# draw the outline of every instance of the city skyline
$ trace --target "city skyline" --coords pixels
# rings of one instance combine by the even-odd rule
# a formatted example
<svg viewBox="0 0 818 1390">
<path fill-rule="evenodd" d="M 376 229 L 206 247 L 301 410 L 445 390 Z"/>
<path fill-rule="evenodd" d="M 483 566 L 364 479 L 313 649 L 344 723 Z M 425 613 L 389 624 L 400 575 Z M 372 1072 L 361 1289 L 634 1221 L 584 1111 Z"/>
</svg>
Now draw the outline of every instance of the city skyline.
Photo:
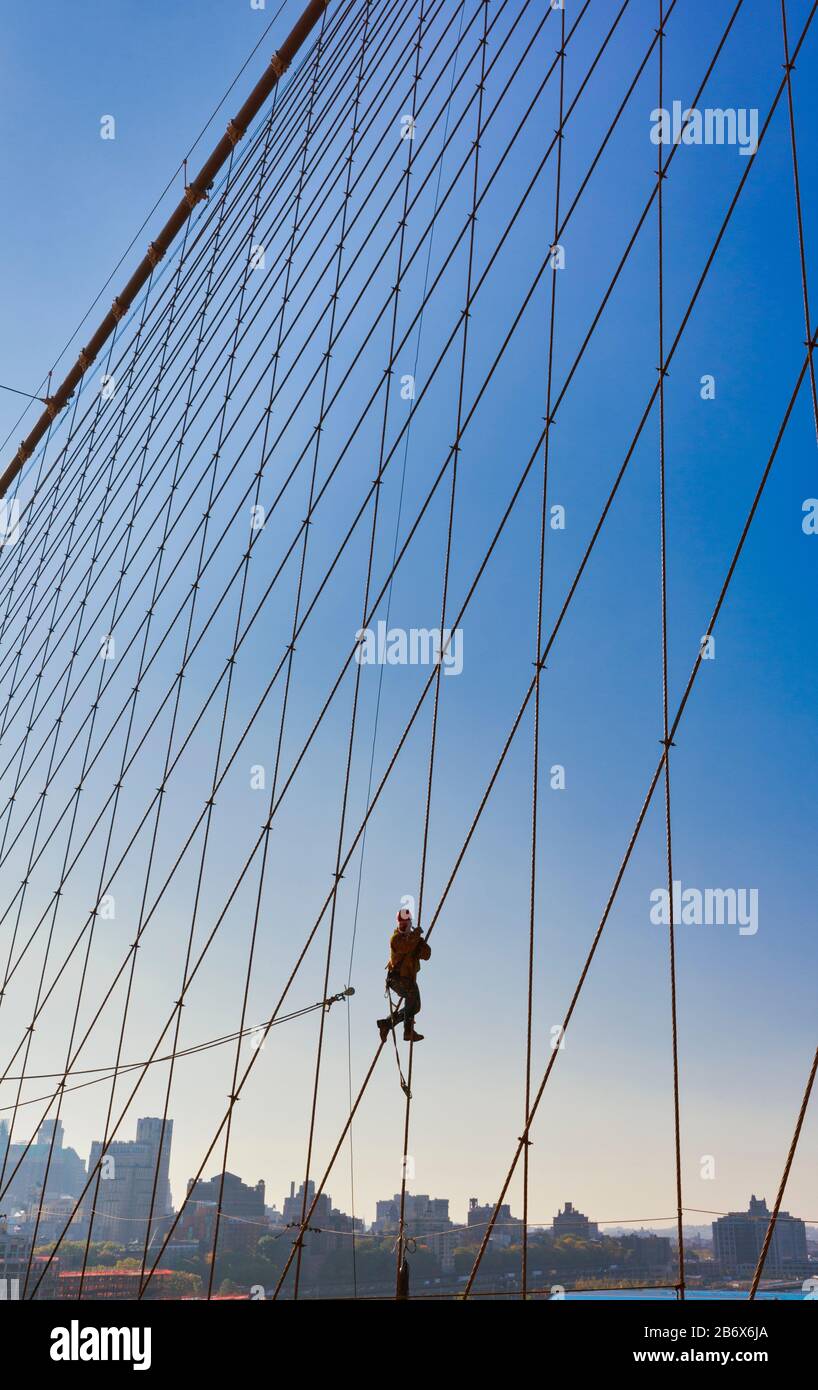
<svg viewBox="0 0 818 1390">
<path fill-rule="evenodd" d="M 174 1121 L 157 1213 L 225 1171 L 276 1196 L 322 1176 L 377 1046 L 390 932 L 405 898 L 433 934 L 421 975 L 423 1048 L 414 1051 L 408 1156 L 403 1154 L 407 1045 L 385 1048 L 326 1185 L 335 1210 L 371 1224 L 408 1174 L 409 1195 L 446 1193 L 454 1211 L 496 1202 L 525 1124 L 533 727 L 530 703 L 495 783 L 490 780 L 535 669 L 542 449 L 484 570 L 480 565 L 544 425 L 550 285 L 557 276 L 556 389 L 566 385 L 549 445 L 549 497 L 565 517 L 548 535 L 543 632 L 559 627 L 542 682 L 530 1067 L 534 1091 L 557 1053 L 528 1148 L 529 1225 L 544 1225 L 569 1197 L 598 1224 L 673 1230 L 676 1212 L 672 1035 L 666 906 L 666 830 L 660 783 L 587 973 L 582 972 L 659 755 L 662 735 L 658 422 L 651 414 L 575 592 L 571 586 L 657 378 L 657 226 L 651 209 L 586 350 L 582 345 L 656 178 L 657 53 L 652 52 L 564 235 L 566 263 L 528 288 L 551 242 L 556 172 L 550 160 L 493 262 L 493 251 L 559 120 L 559 83 L 552 78 L 515 134 L 558 45 L 540 6 L 491 6 L 485 107 L 477 187 L 516 141 L 473 219 L 471 182 L 462 176 L 439 214 L 437 200 L 473 149 L 483 4 L 469 0 L 456 10 L 431 6 L 413 160 L 420 201 L 407 218 L 406 258 L 418 248 L 394 316 L 402 346 L 385 415 L 372 410 L 350 448 L 346 441 L 390 353 L 389 315 L 365 332 L 395 283 L 413 33 L 417 15 L 373 7 L 377 43 L 361 101 L 360 184 L 343 193 L 357 70 L 345 65 L 339 112 L 317 115 L 319 150 L 304 179 L 301 236 L 291 216 L 299 169 L 237 187 L 267 108 L 117 331 L 110 361 L 120 386 L 83 447 L 107 362 L 101 355 L 45 449 L 50 469 L 68 436 L 78 450 L 52 515 L 65 549 L 3 550 L 0 583 L 34 568 L 41 588 L 11 602 L 0 659 L 3 785 L 0 827 L 1 1119 L 23 1145 L 56 1122 L 61 1069 L 80 1046 L 58 1106 L 64 1143 L 83 1159 L 101 1154 L 109 1116 L 121 1124 L 109 1147 L 134 1142 L 138 1118 Z M 812 600 L 818 537 L 804 528 L 804 504 L 817 493 L 815 426 L 805 384 L 790 418 L 672 752 L 682 1216 L 741 1211 L 750 1193 L 776 1195 L 815 1046 L 818 626 Z M 271 23 L 286 34 L 304 0 L 260 10 L 203 0 L 196 17 L 164 3 L 67 8 L 49 0 L 9 14 L 6 173 L 21 215 L 0 226 L 9 279 L 0 382 L 33 394 L 232 76 Z M 664 337 L 685 325 L 666 385 L 668 691 L 672 708 L 680 701 L 803 358 L 804 325 L 787 104 L 782 99 L 755 158 L 732 143 L 680 143 L 664 191 Z M 571 116 L 561 164 L 564 208 L 572 202 L 656 28 L 655 4 L 628 4 Z M 701 96 L 701 108 L 766 114 L 782 78 L 781 17 L 761 0 L 746 0 Z M 302 762 L 299 756 L 361 626 L 370 515 L 319 587 L 380 465 L 382 434 L 396 455 L 382 482 L 370 588 L 386 591 L 373 618 L 409 635 L 406 661 L 352 662 Z M 734 7 L 723 0 L 691 18 L 677 5 L 666 24 L 664 107 L 692 99 Z M 347 203 L 351 222 L 337 313 L 351 321 L 330 354 L 325 319 L 302 362 L 312 300 L 279 351 L 272 331 L 307 298 L 306 262 L 336 236 Z M 245 317 L 264 306 L 235 357 L 242 384 L 212 391 L 200 424 L 181 429 L 187 379 L 175 384 L 202 322 L 210 329 L 197 382 L 233 352 L 229 275 L 244 287 Z M 430 777 L 431 700 L 399 743 L 429 673 L 413 635 L 446 629 L 468 594 L 455 661 L 440 684 L 434 779 Z M 783 1205 L 818 1224 L 818 1115 L 812 1101 Z M 563 53 L 570 102 L 617 11 L 592 4 Z M 269 513 L 241 583 L 262 429 L 270 412 L 281 431 L 260 492 Z M 456 432 L 460 393 L 471 415 L 460 444 L 453 544 L 447 547 L 449 473 L 410 535 Z M 800 129 L 818 120 L 812 32 L 793 80 Z M 0 424 L 10 453 L 41 407 L 0 392 Z M 135 333 L 167 325 L 167 364 L 141 383 Z M 130 270 L 183 192 L 181 171 L 121 270 Z M 688 322 L 684 315 L 737 186 L 750 173 Z M 468 288 L 477 285 L 466 352 L 444 349 Z M 322 494 L 299 560 L 281 560 L 311 508 L 310 460 Z M 818 233 L 818 182 L 804 173 L 803 212 L 808 248 Z M 342 877 L 337 867 L 387 770 L 384 790 Z M 166 315 L 175 279 L 194 264 L 196 292 Z M 310 451 L 325 361 L 333 408 Z M 263 300 L 288 260 L 291 235 L 297 287 Z M 264 235 L 267 263 L 244 277 L 243 247 Z M 248 90 L 270 56 L 266 38 L 230 100 Z M 789 0 L 793 43 L 810 14 L 807 0 Z M 334 304 L 333 260 L 318 280 L 322 310 Z M 398 51 L 394 108 L 376 101 Z M 226 107 L 190 161 L 190 171 L 224 129 Z M 286 792 L 260 851 L 273 784 Z M 564 1039 L 558 1033 L 579 978 L 583 992 Z M 522 1211 L 521 1163 L 503 1202 Z M 321 598 L 294 642 L 294 610 Z M 274 512 L 279 485 L 303 456 L 294 485 Z M 34 492 L 38 454 L 23 472 L 23 501 Z M 35 211 L 44 182 L 54 201 L 48 220 Z M 389 180 L 373 161 L 389 134 Z M 161 421 L 141 453 L 142 417 Z M 253 189 L 272 199 L 254 224 Z M 234 662 L 234 632 L 255 620 Z M 439 273 L 420 327 L 412 318 Z M 122 479 L 104 468 L 134 454 Z M 160 459 L 162 486 L 143 504 Z M 282 1022 L 264 1031 L 285 990 Z M 213 302 L 202 260 L 213 253 Z M 387 589 L 394 552 L 407 552 Z"/>
<path fill-rule="evenodd" d="M 655 1224 L 641 1219 L 633 1222 L 588 1218 L 578 1205 L 569 1200 L 561 1204 L 555 1216 L 541 1219 L 529 1218 L 530 1229 L 552 1229 L 562 1234 L 578 1233 L 593 1237 L 600 1234 L 600 1227 L 608 1228 L 601 1234 L 610 1234 L 636 1226 L 649 1233 Z M 147 1173 L 152 1175 L 155 1161 L 147 1146 L 157 1151 L 162 1121 L 157 1117 L 140 1117 L 136 1123 L 136 1139 L 114 1142 L 106 1154 L 115 1161 L 111 1166 L 115 1173 L 117 1157 L 123 1157 L 129 1166 L 135 1161 L 130 1155 L 144 1150 L 143 1162 Z M 277 1194 L 272 1194 L 268 1184 L 262 1178 L 244 1190 L 260 1193 L 262 1210 L 276 1225 L 276 1217 L 286 1223 L 300 1215 L 304 1186 L 291 1179 L 288 1192 L 281 1196 L 279 1209 Z M 449 1214 L 451 1199 L 447 1197 L 435 1198 L 409 1191 L 409 1199 L 413 1202 L 422 1201 L 428 1205 L 433 1222 L 440 1218 L 465 1229 L 473 1223 L 472 1217 L 488 1220 L 492 1210 L 491 1205 L 480 1205 L 477 1197 L 469 1197 L 464 1210 L 464 1220 L 460 1222 Z M 187 1195 L 194 1186 L 196 1203 L 209 1205 L 218 1199 L 219 1173 L 206 1182 L 188 1179 L 183 1190 Z M 360 1213 L 355 1216 L 363 1229 L 377 1230 L 386 1217 L 386 1209 L 395 1206 L 395 1198 L 376 1198 L 374 1214 L 368 1219 Z M 94 1239 L 115 1239 L 116 1232 L 109 1219 L 107 1223 L 102 1209 L 96 1213 Z M 80 1179 L 76 1176 L 72 1195 L 61 1190 L 54 1165 L 49 1181 L 49 1206 L 53 1206 L 53 1198 L 78 1195 Z M 160 1173 L 167 1174 L 172 1147 L 173 1119 L 168 1119 L 163 1150 L 165 1156 Z M 110 1199 L 126 1204 L 143 1204 L 144 1194 L 137 1196 L 131 1181 L 123 1196 Z M 763 1200 L 751 1195 L 748 1210 L 752 1214 L 755 1205 L 760 1219 L 765 1215 L 769 1221 L 769 1210 Z M 100 1141 L 92 1141 L 88 1162 L 83 1164 L 83 1177 L 89 1172 L 101 1150 Z M 168 1204 L 156 1217 L 157 1226 L 161 1225 L 170 1211 L 178 1207 L 168 1186 Z M 41 1127 L 40 1149 L 46 1153 L 53 1122 L 46 1120 Z M 55 1149 L 55 1154 L 76 1153 L 71 1146 L 65 1144 L 64 1128 L 60 1125 L 60 1132 Z M 717 1222 L 743 1213 L 744 1208 L 738 1205 L 715 1214 Z M 0 1157 L 4 1152 L 7 1142 L 6 1122 L 0 1119 Z M 10 1190 L 21 1190 L 26 1177 L 24 1168 Z M 703 1223 L 688 1219 L 684 1225 L 691 1229 L 701 1228 Z M 87 1224 L 87 1198 L 80 1207 L 80 1215 Z M 326 1211 L 333 1207 L 331 1193 L 324 1193 Z M 239 1174 L 228 1172 L 225 1176 L 244 1186 Z M 34 1183 L 31 1188 L 33 1205 L 36 1211 L 36 1194 L 39 1184 Z M 807 1228 L 812 1227 L 818 1233 L 818 1223 L 800 1218 Z M 510 1209 L 505 1207 L 507 1218 L 519 1224 L 519 1217 L 511 1217 Z M 781 1211 L 782 1222 L 790 1219 L 790 1213 Z M 311 1179 L 309 1197 L 314 1194 L 315 1184 Z M 265 1194 L 273 1196 L 272 1202 L 265 1203 Z M 667 1217 L 666 1221 L 673 1221 L 676 1217 Z M 141 1219 L 130 1215 L 126 1219 Z M 100 1186 L 103 1197 L 106 1189 Z M 20 1155 L 24 1146 L 19 1145 Z M 697 1214 L 691 1209 L 690 1216 Z"/>
</svg>

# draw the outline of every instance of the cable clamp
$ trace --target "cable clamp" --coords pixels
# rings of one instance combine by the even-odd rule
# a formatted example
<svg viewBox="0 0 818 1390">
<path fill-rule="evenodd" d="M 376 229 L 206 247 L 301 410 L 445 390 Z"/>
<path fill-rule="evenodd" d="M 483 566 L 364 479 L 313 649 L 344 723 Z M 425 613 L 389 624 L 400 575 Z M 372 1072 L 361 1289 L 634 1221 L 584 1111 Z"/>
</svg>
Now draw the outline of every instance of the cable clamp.
<svg viewBox="0 0 818 1390">
<path fill-rule="evenodd" d="M 277 78 L 281 78 L 290 65 L 289 62 L 282 59 L 277 50 L 272 56 L 270 64 Z"/>
<path fill-rule="evenodd" d="M 42 399 L 50 419 L 54 419 L 59 409 L 59 407 L 56 402 L 56 397 L 48 396 Z"/>
<path fill-rule="evenodd" d="M 31 457 L 32 450 L 27 445 L 25 441 L 22 441 L 19 446 L 17 453 L 17 457 L 21 463 L 25 463 L 25 461 Z"/>
<path fill-rule="evenodd" d="M 117 323 L 123 318 L 127 310 L 118 296 L 114 298 L 111 307 L 111 312 L 114 318 Z"/>
<path fill-rule="evenodd" d="M 78 356 L 77 361 L 83 372 L 87 371 L 87 370 L 95 359 L 89 352 L 87 348 L 82 348 Z"/>
<path fill-rule="evenodd" d="M 205 200 L 208 196 L 207 190 L 199 190 L 195 184 L 185 185 L 184 200 L 191 210 L 201 201 Z"/>
<path fill-rule="evenodd" d="M 155 267 L 164 256 L 164 251 L 159 248 L 155 242 L 151 242 L 148 247 L 147 252 L 147 258 L 151 266 Z"/>
<path fill-rule="evenodd" d="M 226 129 L 226 134 L 230 142 L 233 147 L 243 138 L 246 133 L 246 128 L 240 126 L 231 118 L 228 122 Z"/>
</svg>

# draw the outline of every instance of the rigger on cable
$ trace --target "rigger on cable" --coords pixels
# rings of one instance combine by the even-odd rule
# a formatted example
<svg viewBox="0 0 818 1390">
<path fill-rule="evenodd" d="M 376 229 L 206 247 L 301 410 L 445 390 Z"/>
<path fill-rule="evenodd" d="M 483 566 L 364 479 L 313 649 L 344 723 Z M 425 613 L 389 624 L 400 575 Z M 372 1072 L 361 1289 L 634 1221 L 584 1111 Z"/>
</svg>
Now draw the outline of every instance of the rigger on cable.
<svg viewBox="0 0 818 1390">
<path fill-rule="evenodd" d="M 421 1007 L 421 1002 L 417 979 L 421 961 L 430 959 L 431 948 L 423 937 L 420 927 L 413 927 L 411 913 L 408 908 L 401 908 L 397 914 L 397 923 L 390 940 L 390 954 L 386 977 L 386 990 L 390 1005 L 390 1017 L 376 1020 L 381 1040 L 385 1042 L 391 1031 L 402 1021 L 404 1026 L 404 1040 L 414 1043 L 422 1041 L 424 1036 L 414 1030 L 414 1020 Z M 395 1012 L 392 1006 L 391 991 L 404 1001 L 402 1008 Z"/>
</svg>

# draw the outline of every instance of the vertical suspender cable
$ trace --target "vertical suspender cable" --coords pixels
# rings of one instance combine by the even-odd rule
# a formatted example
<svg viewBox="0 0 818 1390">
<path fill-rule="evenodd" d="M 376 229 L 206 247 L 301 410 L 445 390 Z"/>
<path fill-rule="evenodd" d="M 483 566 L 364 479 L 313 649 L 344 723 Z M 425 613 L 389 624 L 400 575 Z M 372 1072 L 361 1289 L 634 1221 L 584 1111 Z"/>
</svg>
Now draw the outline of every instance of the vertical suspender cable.
<svg viewBox="0 0 818 1390">
<path fill-rule="evenodd" d="M 681 1146 L 675 931 L 673 901 L 673 867 L 670 766 L 670 748 L 668 692 L 667 569 L 665 419 L 664 298 L 664 246 L 663 185 L 665 176 L 661 143 L 657 148 L 658 308 L 659 389 L 658 394 L 660 501 L 660 601 L 662 694 L 666 853 L 669 911 L 669 955 L 672 1059 L 678 1258 L 678 1299 L 685 1300 L 685 1285 L 681 1159 Z M 664 77 L 663 51 L 664 45 L 664 0 L 659 0 L 658 61 L 658 108 L 663 109 Z"/>
<path fill-rule="evenodd" d="M 542 647 L 545 551 L 552 410 L 552 395 L 558 249 L 557 245 L 559 233 L 564 107 L 565 11 L 564 4 L 561 11 L 559 93 L 559 110 L 555 198 L 554 229 L 551 246 L 552 266 L 548 336 L 545 434 L 543 448 L 543 467 L 538 572 L 533 721 L 531 845 L 529 910 L 529 935 L 525 1072 L 525 1143 L 523 1155 L 523 1225 L 521 1249 L 521 1282 L 523 1300 L 527 1298 L 529 1185 L 529 1149 L 531 1142 L 528 1132 L 530 1105 L 532 1060 L 537 842 L 539 799 L 540 693 L 540 681 L 543 664 L 539 658 Z"/>
<path fill-rule="evenodd" d="M 474 261 L 475 234 L 479 179 L 479 155 L 482 134 L 488 27 L 488 0 L 483 0 L 483 35 L 481 41 L 481 70 L 478 92 L 476 137 L 473 144 L 474 155 L 471 211 L 469 215 L 469 238 L 465 305 L 462 315 L 463 329 L 459 375 L 455 441 L 453 445 L 449 510 L 442 587 L 440 628 L 439 632 L 440 654 L 435 674 L 432 719 L 416 926 L 422 930 L 422 918 L 427 862 L 436 747 L 442 665 L 445 654 L 444 646 L 457 482 L 457 467 L 463 424 L 465 375 L 468 352 L 469 327 Z M 398 1234 L 396 1244 L 396 1299 L 402 1296 L 402 1269 L 405 1252 L 405 1215 L 408 1147 L 411 1110 L 411 1095 L 414 1043 L 410 1040 L 405 1107 Z"/>
</svg>

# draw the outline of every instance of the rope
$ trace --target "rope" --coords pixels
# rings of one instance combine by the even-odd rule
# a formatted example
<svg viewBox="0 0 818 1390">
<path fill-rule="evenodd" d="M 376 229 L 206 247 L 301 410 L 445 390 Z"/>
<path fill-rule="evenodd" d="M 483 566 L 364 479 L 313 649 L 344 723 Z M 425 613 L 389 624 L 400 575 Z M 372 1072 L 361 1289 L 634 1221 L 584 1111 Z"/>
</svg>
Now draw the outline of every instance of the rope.
<svg viewBox="0 0 818 1390">
<path fill-rule="evenodd" d="M 121 1064 L 117 1070 L 120 1075 L 149 1066 L 171 1061 L 175 1058 L 193 1056 L 234 1041 L 241 1037 L 257 1035 L 266 1027 L 266 1021 L 261 1024 L 246 1026 L 241 1033 L 237 1031 L 205 1040 L 200 1043 L 143 1061 Z M 63 1086 L 63 1091 L 79 1090 L 111 1079 L 114 1074 L 109 1066 L 86 1068 L 75 1068 L 67 1072 L 43 1073 L 27 1073 L 26 1081 L 61 1079 L 67 1076 L 92 1076 L 92 1079 L 73 1086 Z M 317 1002 L 276 1018 L 270 1026 L 275 1026 L 298 1019 L 319 1009 L 328 1008 L 334 1003 L 346 998 L 351 987 L 347 986 L 345 990 Z M 46 1099 L 51 1103 L 52 1097 L 43 1096 L 20 1102 L 21 1106 L 37 1103 Z M 21 1078 L 13 1075 L 7 1080 L 15 1081 Z M 0 1108 L 0 1112 L 14 1108 L 9 1106 Z"/>
</svg>

